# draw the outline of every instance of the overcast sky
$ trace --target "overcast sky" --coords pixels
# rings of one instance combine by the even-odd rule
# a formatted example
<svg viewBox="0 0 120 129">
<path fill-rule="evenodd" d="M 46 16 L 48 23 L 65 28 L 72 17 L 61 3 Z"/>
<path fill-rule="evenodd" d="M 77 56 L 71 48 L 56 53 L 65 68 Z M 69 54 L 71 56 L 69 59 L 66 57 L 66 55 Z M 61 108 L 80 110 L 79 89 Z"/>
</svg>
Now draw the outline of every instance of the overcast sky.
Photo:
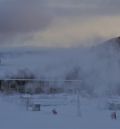
<svg viewBox="0 0 120 129">
<path fill-rule="evenodd" d="M 23 46 L 21 45 L 46 46 L 73 46 L 82 42 L 85 40 L 91 39 L 105 39 L 120 35 L 120 31 L 119 27 L 120 23 L 120 0 L 0 0 L 0 41 L 2 45 L 6 45 L 8 46 L 13 45 L 18 45 Z"/>
</svg>

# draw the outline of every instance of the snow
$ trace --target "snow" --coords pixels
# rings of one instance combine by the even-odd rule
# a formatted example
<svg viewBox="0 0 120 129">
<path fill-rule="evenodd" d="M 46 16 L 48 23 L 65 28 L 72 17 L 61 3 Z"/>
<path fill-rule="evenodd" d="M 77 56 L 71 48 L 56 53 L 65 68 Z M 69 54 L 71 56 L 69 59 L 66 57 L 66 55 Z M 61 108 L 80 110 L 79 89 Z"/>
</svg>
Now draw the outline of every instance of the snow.
<svg viewBox="0 0 120 129">
<path fill-rule="evenodd" d="M 106 110 L 99 108 L 98 107 L 98 100 L 96 99 L 85 99 L 81 98 L 81 116 L 78 116 L 77 114 L 76 107 L 75 96 L 68 96 L 67 99 L 70 100 L 70 103 L 65 105 L 49 106 L 45 107 L 41 107 L 41 111 L 30 111 L 32 110 L 27 111 L 25 107 L 19 103 L 17 103 L 15 102 L 19 100 L 19 96 L 16 95 L 12 96 L 1 96 L 0 99 L 0 129 L 119 129 L 120 127 L 120 121 L 119 123 L 120 118 L 119 114 L 120 112 L 117 112 L 118 118 L 117 116 L 117 120 L 112 120 L 110 117 L 111 111 Z M 54 109 L 54 108 L 57 110 L 58 114 L 56 115 L 52 114 L 52 109 Z M 48 98 L 48 102 L 50 103 L 49 100 Z"/>
<path fill-rule="evenodd" d="M 0 129 L 120 129 L 120 111 L 117 111 L 117 120 L 112 120 L 110 116 L 112 111 L 107 110 L 104 106 L 106 102 L 105 94 L 108 90 L 108 92 L 113 93 L 113 88 L 117 87 L 120 82 L 119 75 L 120 77 L 120 71 L 119 62 L 120 58 L 119 53 L 115 47 L 110 46 L 110 48 L 108 44 L 102 44 L 101 46 L 97 46 L 92 48 L 79 48 L 46 50 L 40 51 L 38 47 L 37 51 L 35 50 L 23 49 L 17 50 L 15 47 L 15 50 L 11 50 L 1 51 L 1 57 L 2 63 L 0 66 L 0 79 L 7 76 L 16 74 L 19 70 L 29 70 L 39 78 L 43 77 L 50 79 L 56 80 L 60 80 L 65 79 L 65 75 L 75 68 L 80 66 L 80 79 L 84 82 L 83 84 L 89 88 L 93 87 L 92 91 L 93 89 L 97 93 L 97 97 L 103 96 L 103 98 L 80 98 L 80 108 L 81 116 L 78 116 L 77 103 L 77 96 L 70 95 L 68 96 L 58 94 L 54 96 L 50 95 L 38 95 L 32 96 L 32 103 L 34 104 L 38 103 L 41 104 L 41 111 L 37 111 L 27 110 L 25 104 L 27 98 L 31 98 L 31 96 L 27 95 L 22 96 L 18 95 L 6 95 L 0 94 Z M 58 113 L 57 115 L 52 114 L 52 109 L 56 109 Z"/>
</svg>

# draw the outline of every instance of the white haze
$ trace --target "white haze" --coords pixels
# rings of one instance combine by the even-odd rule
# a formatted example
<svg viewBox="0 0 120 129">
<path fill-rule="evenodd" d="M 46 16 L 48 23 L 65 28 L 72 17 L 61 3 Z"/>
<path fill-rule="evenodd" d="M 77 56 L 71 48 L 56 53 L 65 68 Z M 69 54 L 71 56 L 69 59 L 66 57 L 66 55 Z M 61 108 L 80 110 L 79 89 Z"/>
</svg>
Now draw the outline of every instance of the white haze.
<svg viewBox="0 0 120 129">
<path fill-rule="evenodd" d="M 111 92 L 113 88 L 115 93 L 118 88 L 119 88 L 120 82 L 120 54 L 119 50 L 120 50 L 118 42 L 115 38 L 109 41 L 92 47 L 88 47 L 68 48 L 51 48 L 45 49 L 41 48 L 23 48 L 15 48 L 8 51 L 1 50 L 1 53 L 2 63 L 0 67 L 1 73 L 0 72 L 1 78 L 8 76 L 6 75 L 12 75 L 16 74 L 19 70 L 26 70 L 30 71 L 36 75 L 38 79 L 39 78 L 55 79 L 60 80 L 65 79 L 66 75 L 68 74 L 76 68 L 79 68 L 79 77 L 76 79 L 80 79 L 82 82 L 81 86 L 82 85 L 89 88 L 94 90 L 94 92 L 98 94 L 103 95 L 107 93 L 111 94 Z"/>
</svg>

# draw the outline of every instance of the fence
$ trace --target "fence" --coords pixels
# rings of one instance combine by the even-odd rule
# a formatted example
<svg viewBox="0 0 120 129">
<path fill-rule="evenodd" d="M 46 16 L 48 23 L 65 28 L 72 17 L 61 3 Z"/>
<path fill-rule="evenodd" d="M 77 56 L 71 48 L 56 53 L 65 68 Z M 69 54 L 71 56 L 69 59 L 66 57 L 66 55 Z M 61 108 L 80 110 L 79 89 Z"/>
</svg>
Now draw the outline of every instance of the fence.
<svg viewBox="0 0 120 129">
<path fill-rule="evenodd" d="M 81 84 L 81 80 L 47 80 L 43 79 L 45 80 L 39 79 L 2 79 L 4 80 L 0 80 L 0 90 L 7 93 L 11 93 L 15 92 L 20 93 L 37 94 L 44 93 L 50 94 L 57 93 L 69 92 L 72 93 L 76 92 L 76 90 L 80 89 Z"/>
<path fill-rule="evenodd" d="M 19 93 L 26 94 L 26 93 L 31 95 L 35 94 L 56 94 L 58 95 L 60 93 L 71 93 L 76 95 L 76 99 L 77 105 L 76 103 L 77 109 L 77 114 L 80 115 L 81 115 L 80 108 L 80 94 L 81 80 L 53 80 L 31 79 L 2 79 L 4 80 L 0 80 L 0 88 L 1 92 L 3 92 L 8 94 L 15 93 Z M 44 97 L 43 102 L 41 98 L 40 97 L 40 102 L 37 101 L 37 104 L 34 100 L 32 103 L 33 110 L 40 110 L 41 103 L 43 105 L 48 105 L 48 101 L 47 100 L 46 102 Z M 57 104 L 57 105 L 63 103 L 62 101 L 65 99 L 59 101 L 57 100 L 59 99 L 55 100 L 56 96 L 54 99 L 49 100 L 50 104 L 54 105 Z M 29 96 L 21 98 L 26 100 L 26 104 L 27 110 L 30 104 L 31 106 L 31 97 L 27 97 Z M 33 96 L 32 99 L 33 101 Z"/>
</svg>

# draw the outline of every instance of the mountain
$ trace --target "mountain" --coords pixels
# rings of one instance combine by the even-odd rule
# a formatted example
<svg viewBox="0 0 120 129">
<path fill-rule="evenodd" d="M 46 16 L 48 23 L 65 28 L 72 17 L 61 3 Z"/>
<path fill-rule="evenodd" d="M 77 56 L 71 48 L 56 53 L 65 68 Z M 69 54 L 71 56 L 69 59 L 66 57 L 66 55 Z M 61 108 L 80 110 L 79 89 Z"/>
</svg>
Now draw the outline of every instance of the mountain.
<svg viewBox="0 0 120 129">
<path fill-rule="evenodd" d="M 87 75 L 88 73 L 91 75 L 88 78 L 88 80 L 86 79 L 88 82 L 88 84 L 93 85 L 95 87 L 97 87 L 97 92 L 101 93 L 106 92 L 110 94 L 114 94 L 112 93 L 115 92 L 115 94 L 120 94 L 120 60 L 120 37 L 116 37 L 111 39 L 93 47 L 92 48 L 89 53 L 90 55 L 90 61 L 88 69 L 86 73 Z M 89 70 L 90 72 L 88 72 Z"/>
</svg>

